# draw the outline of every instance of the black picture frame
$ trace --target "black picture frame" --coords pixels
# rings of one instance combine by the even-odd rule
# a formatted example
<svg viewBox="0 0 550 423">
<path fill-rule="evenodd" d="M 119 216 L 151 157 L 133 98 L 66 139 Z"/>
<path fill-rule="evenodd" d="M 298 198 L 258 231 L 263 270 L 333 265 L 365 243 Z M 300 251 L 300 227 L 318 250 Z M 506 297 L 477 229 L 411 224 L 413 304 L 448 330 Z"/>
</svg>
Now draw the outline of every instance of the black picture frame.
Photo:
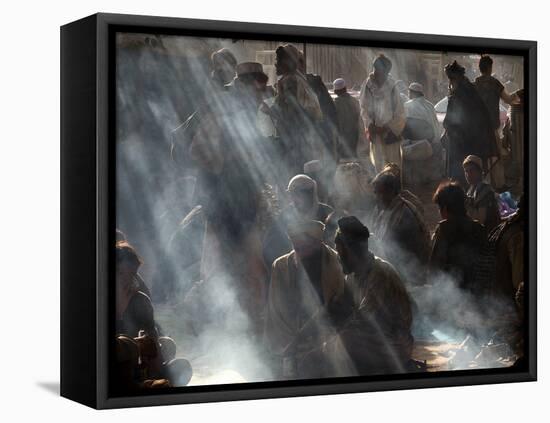
<svg viewBox="0 0 550 423">
<path fill-rule="evenodd" d="M 533 41 L 527 41 L 295 26 L 98 13 L 61 27 L 61 395 L 97 409 L 328 394 L 531 381 L 537 379 L 536 194 L 537 43 Z M 118 31 L 190 35 L 244 39 L 287 40 L 320 43 L 503 54 L 523 55 L 527 103 L 525 173 L 528 222 L 525 230 L 526 294 L 526 364 L 524 368 L 492 369 L 299 381 L 269 382 L 177 388 L 124 397 L 111 396 L 108 381 L 109 367 L 109 336 L 113 331 L 111 315 L 113 296 L 108 282 L 113 269 L 113 249 L 115 229 L 114 164 L 114 34 Z"/>
</svg>

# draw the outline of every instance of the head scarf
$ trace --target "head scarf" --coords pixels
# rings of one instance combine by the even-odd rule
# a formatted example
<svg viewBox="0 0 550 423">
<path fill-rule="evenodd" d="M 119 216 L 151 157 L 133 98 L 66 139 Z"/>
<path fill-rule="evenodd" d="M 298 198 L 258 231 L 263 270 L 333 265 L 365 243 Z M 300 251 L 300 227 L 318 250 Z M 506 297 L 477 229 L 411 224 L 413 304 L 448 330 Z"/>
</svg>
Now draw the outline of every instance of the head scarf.
<svg viewBox="0 0 550 423">
<path fill-rule="evenodd" d="M 374 61 L 373 64 L 374 67 L 379 69 L 383 71 L 386 75 L 387 74 L 391 71 L 392 65 L 392 64 L 391 60 L 381 53 Z"/>
<path fill-rule="evenodd" d="M 449 78 L 453 77 L 464 76 L 465 74 L 465 68 L 457 63 L 456 59 L 452 64 L 447 64 L 444 69 L 446 74 Z"/>
</svg>

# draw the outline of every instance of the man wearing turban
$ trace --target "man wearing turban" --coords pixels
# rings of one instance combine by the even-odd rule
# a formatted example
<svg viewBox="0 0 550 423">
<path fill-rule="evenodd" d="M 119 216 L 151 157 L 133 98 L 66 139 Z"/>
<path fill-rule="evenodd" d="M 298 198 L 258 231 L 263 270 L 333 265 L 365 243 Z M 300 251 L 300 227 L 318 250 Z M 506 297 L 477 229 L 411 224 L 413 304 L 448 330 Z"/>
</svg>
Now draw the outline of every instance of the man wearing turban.
<svg viewBox="0 0 550 423">
<path fill-rule="evenodd" d="M 361 116 L 367 129 L 369 139 L 371 143 L 371 159 L 375 167 L 376 172 L 380 172 L 386 163 L 392 162 L 401 164 L 400 141 L 402 132 L 406 121 L 404 108 L 399 91 L 396 87 L 396 81 L 391 77 L 390 72 L 392 65 L 390 59 L 383 55 L 378 55 L 373 64 L 373 71 L 363 85 L 360 96 Z"/>
<path fill-rule="evenodd" d="M 277 93 L 274 106 L 271 110 L 278 136 L 283 144 L 283 155 L 287 169 L 280 169 L 288 175 L 295 174 L 302 171 L 304 163 L 316 159 L 322 159 L 323 143 L 319 136 L 318 127 L 323 118 L 321 107 L 317 96 L 310 86 L 305 76 L 300 69 L 301 53 L 292 43 L 277 47 L 275 67 L 277 75 L 280 77 L 277 83 Z"/>
<path fill-rule="evenodd" d="M 496 140 L 489 113 L 475 86 L 465 75 L 465 69 L 455 61 L 445 66 L 445 72 L 449 80 L 449 91 L 447 111 L 443 123 L 445 131 L 443 140 L 447 155 L 447 175 L 452 179 L 459 181 L 464 189 L 467 185 L 461 164 L 468 155 L 475 155 L 481 158 L 484 164 L 484 171 L 488 171 L 487 164 L 489 158 L 498 156 Z"/>
</svg>

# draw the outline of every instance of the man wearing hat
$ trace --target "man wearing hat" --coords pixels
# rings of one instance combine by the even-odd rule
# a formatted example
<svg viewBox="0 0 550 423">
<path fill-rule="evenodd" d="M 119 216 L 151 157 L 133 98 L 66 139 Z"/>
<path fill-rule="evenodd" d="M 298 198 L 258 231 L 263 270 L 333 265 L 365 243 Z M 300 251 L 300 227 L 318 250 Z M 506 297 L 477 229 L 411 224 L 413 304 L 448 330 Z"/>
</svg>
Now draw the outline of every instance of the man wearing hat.
<svg viewBox="0 0 550 423">
<path fill-rule="evenodd" d="M 320 377 L 324 373 L 321 364 L 318 368 L 303 363 L 303 359 L 313 350 L 319 348 L 331 330 L 330 314 L 333 306 L 337 304 L 344 292 L 344 277 L 335 251 L 323 243 L 325 226 L 321 222 L 312 220 L 302 220 L 289 224 L 287 233 L 293 247 L 291 252 L 280 257 L 274 262 L 268 296 L 265 331 L 266 346 L 273 360 L 273 370 L 278 378 L 291 378 Z"/>
<path fill-rule="evenodd" d="M 465 68 L 455 61 L 445 66 L 445 72 L 449 80 L 449 87 L 448 106 L 443 125 L 445 132 L 443 140 L 445 149 L 447 153 L 447 175 L 461 183 L 463 187 L 467 187 L 462 167 L 462 163 L 467 156 L 471 154 L 478 156 L 483 161 L 483 170 L 489 170 L 487 165 L 489 158 L 498 156 L 496 140 L 489 113 L 486 106 L 475 87 L 465 75 Z"/>
<path fill-rule="evenodd" d="M 371 232 L 354 216 L 347 216 L 338 220 L 338 229 L 335 242 L 343 270 L 346 275 L 346 286 L 350 288 L 353 300 L 354 316 L 339 333 L 340 342 L 351 358 L 359 375 L 405 372 L 411 357 L 413 342 L 411 333 L 412 317 L 411 300 L 398 273 L 391 264 L 377 257 L 370 252 L 368 242 Z"/>
<path fill-rule="evenodd" d="M 380 172 L 386 163 L 392 162 L 400 164 L 401 160 L 400 146 L 401 134 L 405 125 L 405 112 L 399 91 L 396 86 L 396 81 L 391 77 L 390 72 L 392 65 L 391 61 L 386 56 L 381 54 L 375 60 L 373 64 L 373 71 L 363 85 L 360 96 L 361 115 L 368 132 L 368 136 L 371 143 L 371 159 L 375 167 L 376 172 Z"/>
<path fill-rule="evenodd" d="M 468 215 L 473 219 L 484 225 L 488 233 L 500 223 L 500 215 L 496 195 L 491 186 L 483 181 L 483 164 L 481 159 L 477 156 L 473 155 L 468 155 L 463 162 L 463 167 L 466 180 L 469 186 L 466 195 L 466 207 Z"/>
<path fill-rule="evenodd" d="M 337 96 L 334 102 L 336 107 L 338 135 L 337 148 L 337 153 L 338 160 L 357 159 L 358 155 L 358 148 L 363 147 L 365 143 L 365 131 L 363 122 L 361 116 L 361 109 L 358 101 L 348 93 L 346 86 L 346 81 L 342 78 L 338 78 L 333 82 L 334 92 Z"/>
<path fill-rule="evenodd" d="M 404 104 L 406 117 L 406 123 L 403 133 L 404 142 L 403 147 L 403 181 L 408 185 L 416 185 L 438 180 L 443 176 L 445 171 L 440 140 L 442 127 L 437 118 L 433 104 L 425 98 L 423 85 L 417 82 L 412 82 L 409 86 L 409 100 Z M 422 151 L 426 152 L 422 158 L 416 154 Z"/>
</svg>

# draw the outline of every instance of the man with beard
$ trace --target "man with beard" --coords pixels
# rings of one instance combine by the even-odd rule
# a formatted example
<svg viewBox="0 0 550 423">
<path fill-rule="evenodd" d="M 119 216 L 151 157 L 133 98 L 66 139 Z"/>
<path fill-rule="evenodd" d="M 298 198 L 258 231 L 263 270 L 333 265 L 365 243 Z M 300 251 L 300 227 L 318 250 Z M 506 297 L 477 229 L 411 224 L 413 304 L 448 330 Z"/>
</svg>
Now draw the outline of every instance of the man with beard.
<svg viewBox="0 0 550 423">
<path fill-rule="evenodd" d="M 381 255 L 398 269 L 408 282 L 415 284 L 425 284 L 425 267 L 427 263 L 429 254 L 429 233 L 426 227 L 423 216 L 414 204 L 401 194 L 401 182 L 390 170 L 377 175 L 372 182 L 377 202 L 378 212 L 374 219 L 373 227 L 376 228 L 377 248 Z"/>
<path fill-rule="evenodd" d="M 376 172 L 380 172 L 385 165 L 391 162 L 401 164 L 400 146 L 401 134 L 405 125 L 405 112 L 399 91 L 396 86 L 396 81 L 389 75 L 393 64 L 385 55 L 378 55 L 373 64 L 373 71 L 363 85 L 360 96 L 361 115 L 368 132 L 370 143 L 371 159 L 374 165 Z"/>
<path fill-rule="evenodd" d="M 445 66 L 445 72 L 449 80 L 449 91 L 447 111 L 443 123 L 445 131 L 443 141 L 447 154 L 447 173 L 448 177 L 461 183 L 462 187 L 467 187 L 462 167 L 462 163 L 466 156 L 472 154 L 481 158 L 484 164 L 483 171 L 488 171 L 488 158 L 498 156 L 496 140 L 489 113 L 476 88 L 465 75 L 465 69 L 455 61 Z"/>
<path fill-rule="evenodd" d="M 275 67 L 277 75 L 281 77 L 277 83 L 277 94 L 274 107 L 269 110 L 273 116 L 279 138 L 282 143 L 282 157 L 286 168 L 281 169 L 282 172 L 290 172 L 286 175 L 291 175 L 303 171 L 303 164 L 311 160 L 321 159 L 323 149 L 322 142 L 318 134 L 317 127 L 323 117 L 318 98 L 308 83 L 307 79 L 299 69 L 300 52 L 292 43 L 277 47 Z"/>
<path fill-rule="evenodd" d="M 369 230 L 354 216 L 342 217 L 338 222 L 338 230 L 335 241 L 337 250 L 343 270 L 346 275 L 346 287 L 352 299 L 354 311 L 352 318 L 348 320 L 340 331 L 334 345 L 327 347 L 327 351 L 344 349 L 352 360 L 357 375 L 397 373 L 407 371 L 411 356 L 413 341 L 411 331 L 412 319 L 411 300 L 399 275 L 391 264 L 373 255 L 368 249 Z M 342 355 L 332 352 L 337 357 Z"/>
<path fill-rule="evenodd" d="M 300 174 L 293 177 L 289 182 L 287 190 L 290 198 L 290 204 L 283 210 L 278 218 L 268 230 L 263 243 L 264 247 L 264 259 L 269 266 L 276 259 L 292 250 L 292 246 L 287 235 L 287 228 L 290 223 L 297 221 L 302 221 L 315 220 L 325 224 L 328 217 L 333 211 L 332 207 L 319 201 L 316 181 L 306 175 Z"/>
<path fill-rule="evenodd" d="M 337 253 L 323 243 L 324 226 L 321 222 L 309 220 L 294 223 L 288 227 L 288 234 L 293 246 L 293 250 L 274 261 L 269 291 L 265 331 L 266 347 L 273 360 L 273 371 L 279 379 L 322 377 L 323 368 L 304 359 L 314 350 L 318 348 L 332 331 L 330 316 L 333 308 L 339 301 L 344 292 L 344 278 L 339 265 Z"/>
</svg>

